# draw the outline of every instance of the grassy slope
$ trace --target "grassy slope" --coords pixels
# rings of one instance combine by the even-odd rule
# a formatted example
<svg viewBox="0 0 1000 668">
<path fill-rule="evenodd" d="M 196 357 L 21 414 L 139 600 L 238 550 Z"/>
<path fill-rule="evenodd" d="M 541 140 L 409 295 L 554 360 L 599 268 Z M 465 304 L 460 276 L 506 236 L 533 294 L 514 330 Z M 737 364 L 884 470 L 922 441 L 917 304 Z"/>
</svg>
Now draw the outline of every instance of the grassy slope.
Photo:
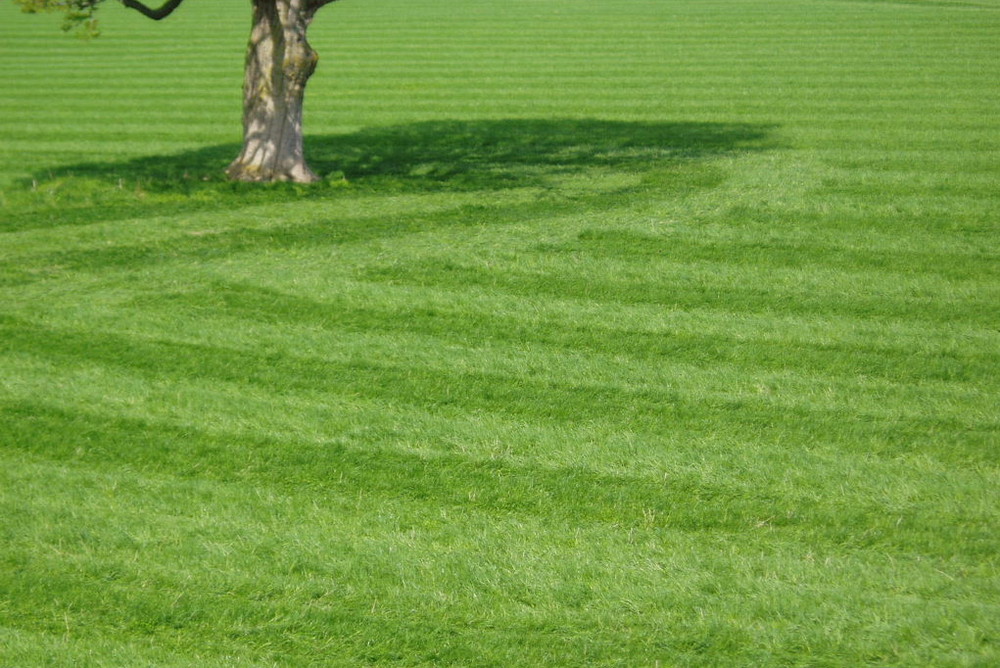
<svg viewBox="0 0 1000 668">
<path fill-rule="evenodd" d="M 988 665 L 1000 662 L 997 560 L 998 241 L 996 216 L 1000 2 L 615 0 L 611 3 L 372 0 L 333 4 L 316 19 L 312 40 L 324 59 L 309 91 L 307 121 L 312 162 L 330 181 L 314 188 L 232 186 L 216 177 L 236 149 L 245 7 L 198 2 L 158 25 L 109 6 L 102 40 L 86 44 L 54 35 L 52 22 L 0 4 L 0 454 L 0 665 L 861 665 Z"/>
</svg>

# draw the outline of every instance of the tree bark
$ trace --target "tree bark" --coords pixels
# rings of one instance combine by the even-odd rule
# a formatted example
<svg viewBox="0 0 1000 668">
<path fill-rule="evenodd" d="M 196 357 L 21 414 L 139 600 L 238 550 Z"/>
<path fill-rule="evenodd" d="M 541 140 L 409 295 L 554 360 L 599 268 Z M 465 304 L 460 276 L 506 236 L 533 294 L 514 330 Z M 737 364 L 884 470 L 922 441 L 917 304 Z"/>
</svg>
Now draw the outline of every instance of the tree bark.
<svg viewBox="0 0 1000 668">
<path fill-rule="evenodd" d="M 305 162 L 303 142 L 303 103 L 306 83 L 317 67 L 318 57 L 306 40 L 307 29 L 317 9 L 328 2 L 313 0 L 253 0 L 253 23 L 247 52 L 244 85 L 244 144 L 240 154 L 227 169 L 227 175 L 234 180 L 263 182 L 276 181 L 313 182 L 319 180 Z"/>
</svg>

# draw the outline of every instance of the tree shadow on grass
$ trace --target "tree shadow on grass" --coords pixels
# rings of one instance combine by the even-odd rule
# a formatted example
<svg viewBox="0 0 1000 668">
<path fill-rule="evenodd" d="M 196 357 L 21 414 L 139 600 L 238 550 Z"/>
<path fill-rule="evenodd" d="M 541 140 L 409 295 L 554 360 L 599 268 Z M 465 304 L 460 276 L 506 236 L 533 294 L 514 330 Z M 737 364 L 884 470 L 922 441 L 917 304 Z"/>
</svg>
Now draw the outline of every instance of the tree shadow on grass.
<svg viewBox="0 0 1000 668">
<path fill-rule="evenodd" d="M 764 126 L 702 123 L 651 123 L 569 119 L 553 120 L 524 120 L 439 121 L 370 129 L 342 138 L 316 138 L 307 145 L 314 165 L 320 173 L 342 172 L 349 181 L 393 179 L 403 187 L 465 189 L 498 189 L 543 184 L 547 176 L 598 169 L 641 171 L 666 166 L 681 159 L 695 159 L 742 150 L 762 148 L 770 133 Z"/>
<path fill-rule="evenodd" d="M 505 119 L 430 121 L 365 129 L 350 134 L 307 137 L 307 155 L 314 170 L 326 178 L 319 184 L 246 184 L 225 181 L 223 170 L 241 148 L 236 144 L 216 145 L 172 155 L 156 155 L 117 162 L 74 164 L 40 173 L 22 183 L 23 190 L 38 194 L 33 205 L 0 226 L 0 231 L 81 224 L 219 208 L 236 209 L 258 203 L 332 197 L 351 191 L 393 194 L 431 192 L 495 191 L 525 187 L 559 188 L 560 179 L 590 176 L 595 183 L 614 174 L 643 175 L 722 155 L 773 148 L 771 127 L 753 124 L 632 122 L 587 119 Z"/>
</svg>

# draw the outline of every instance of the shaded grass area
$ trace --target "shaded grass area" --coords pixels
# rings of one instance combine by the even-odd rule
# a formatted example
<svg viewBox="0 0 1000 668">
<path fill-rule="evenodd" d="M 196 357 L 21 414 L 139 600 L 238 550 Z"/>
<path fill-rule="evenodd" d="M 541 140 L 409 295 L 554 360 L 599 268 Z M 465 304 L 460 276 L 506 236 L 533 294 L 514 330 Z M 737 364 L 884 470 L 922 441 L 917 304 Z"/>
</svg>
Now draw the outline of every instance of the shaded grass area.
<svg viewBox="0 0 1000 668">
<path fill-rule="evenodd" d="M 323 198 L 347 188 L 387 194 L 398 193 L 488 191 L 535 187 L 558 190 L 558 177 L 595 171 L 597 177 L 623 171 L 639 175 L 652 169 L 669 170 L 671 165 L 744 150 L 761 150 L 773 144 L 769 127 L 751 124 L 630 122 L 580 119 L 511 119 L 497 120 L 425 122 L 364 130 L 350 135 L 309 136 L 307 149 L 315 172 L 328 176 L 325 185 L 305 187 L 293 184 L 276 184 L 265 187 L 223 181 L 223 171 L 240 147 L 233 143 L 171 155 L 158 155 L 117 162 L 78 164 L 46 170 L 19 184 L 33 194 L 12 196 L 26 199 L 26 213 L 15 212 L 5 223 L 4 231 L 87 224 L 132 217 L 191 212 L 223 206 L 245 207 L 254 203 Z"/>
</svg>

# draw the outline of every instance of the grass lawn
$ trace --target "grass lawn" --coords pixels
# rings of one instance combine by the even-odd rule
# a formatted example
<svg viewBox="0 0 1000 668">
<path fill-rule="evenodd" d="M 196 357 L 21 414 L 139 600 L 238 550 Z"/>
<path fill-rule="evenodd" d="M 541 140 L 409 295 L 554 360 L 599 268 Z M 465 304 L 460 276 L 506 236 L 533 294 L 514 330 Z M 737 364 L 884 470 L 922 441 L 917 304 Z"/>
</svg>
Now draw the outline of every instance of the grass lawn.
<svg viewBox="0 0 1000 668">
<path fill-rule="evenodd" d="M 249 3 L 197 0 L 159 24 L 110 2 L 103 10 L 104 36 L 88 42 L 61 36 L 55 16 L 27 16 L 0 2 L 0 666 L 1000 666 L 1000 0 L 611 0 L 601 3 L 554 0 L 344 0 L 319 12 L 310 36 L 322 60 L 306 95 L 307 155 L 324 182 L 312 186 L 227 184 L 220 172 L 239 150 L 243 50 L 249 26 Z"/>
</svg>

